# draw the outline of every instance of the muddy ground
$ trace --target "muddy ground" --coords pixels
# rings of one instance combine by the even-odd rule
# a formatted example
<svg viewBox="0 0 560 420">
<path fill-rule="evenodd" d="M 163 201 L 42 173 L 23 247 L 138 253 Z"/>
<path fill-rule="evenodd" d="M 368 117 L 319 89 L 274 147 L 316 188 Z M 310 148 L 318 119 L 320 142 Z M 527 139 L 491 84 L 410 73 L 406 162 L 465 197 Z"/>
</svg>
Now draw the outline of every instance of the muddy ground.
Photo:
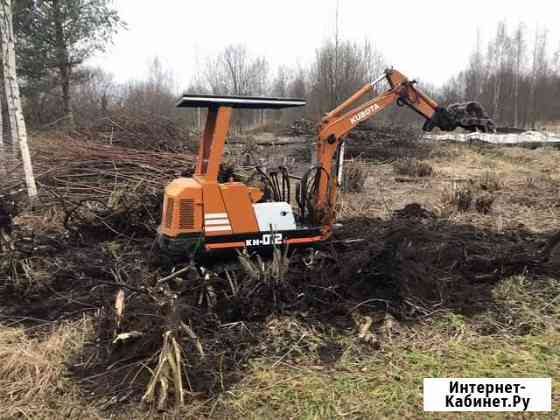
<svg viewBox="0 0 560 420">
<path fill-rule="evenodd" d="M 129 164 L 127 176 L 112 183 L 120 167 L 117 159 L 109 176 L 107 166 L 89 163 L 72 174 L 47 171 L 40 181 L 46 192 L 33 206 L 19 204 L 9 243 L 3 243 L 0 292 L 0 401 L 6 418 L 251 417 L 374 417 L 396 413 L 415 418 L 421 414 L 421 377 L 500 371 L 505 356 L 511 372 L 554 377 L 559 374 L 558 329 L 560 318 L 560 250 L 549 242 L 560 229 L 560 151 L 548 146 L 531 149 L 507 146 L 440 143 L 420 139 L 415 131 L 389 131 L 378 133 L 360 131 L 349 140 L 348 157 L 360 165 L 366 181 L 362 192 L 340 194 L 338 228 L 333 241 L 312 250 L 260 260 L 253 256 L 224 268 L 189 269 L 174 277 L 173 273 L 187 266 L 162 261 L 152 243 L 159 216 L 162 192 L 158 182 L 141 183 Z M 310 164 L 305 132 L 289 137 L 290 144 L 270 146 L 266 143 L 277 135 L 257 133 L 231 147 L 228 158 L 249 172 L 255 156 L 268 167 L 283 163 L 298 174 Z M 102 167 L 95 198 L 64 191 L 70 179 L 88 168 Z M 162 171 L 161 163 L 142 160 L 140 165 L 162 183 L 180 174 L 188 159 L 174 162 L 174 171 Z M 503 348 L 506 353 L 494 363 L 480 359 L 491 348 Z M 183 366 L 179 379 L 174 373 L 173 363 Z"/>
</svg>

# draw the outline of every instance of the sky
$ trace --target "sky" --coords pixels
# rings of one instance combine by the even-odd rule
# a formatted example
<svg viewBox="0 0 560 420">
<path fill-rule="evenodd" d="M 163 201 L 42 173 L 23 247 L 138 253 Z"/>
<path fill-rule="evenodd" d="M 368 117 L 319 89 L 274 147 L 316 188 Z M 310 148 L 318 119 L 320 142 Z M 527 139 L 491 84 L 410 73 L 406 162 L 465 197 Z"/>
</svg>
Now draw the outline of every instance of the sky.
<svg viewBox="0 0 560 420">
<path fill-rule="evenodd" d="M 305 66 L 312 61 L 316 47 L 335 34 L 337 0 L 235 0 L 114 0 L 114 5 L 128 26 L 128 30 L 120 31 L 107 51 L 90 59 L 89 64 L 100 67 L 112 74 L 117 82 L 145 78 L 149 62 L 157 56 L 173 74 L 180 90 L 185 88 L 205 62 L 206 57 L 216 55 L 228 44 L 245 44 L 252 54 L 266 57 L 274 70 L 278 65 Z M 440 86 L 466 66 L 479 32 L 483 45 L 494 35 L 498 21 L 504 20 L 512 29 L 522 20 L 530 33 L 529 45 L 537 26 L 548 28 L 550 45 L 556 48 L 560 43 L 560 2 L 556 0 L 479 0 L 457 1 L 434 0 L 410 1 L 338 0 L 339 38 L 360 42 L 368 38 L 384 55 L 388 64 L 412 78 Z"/>
</svg>

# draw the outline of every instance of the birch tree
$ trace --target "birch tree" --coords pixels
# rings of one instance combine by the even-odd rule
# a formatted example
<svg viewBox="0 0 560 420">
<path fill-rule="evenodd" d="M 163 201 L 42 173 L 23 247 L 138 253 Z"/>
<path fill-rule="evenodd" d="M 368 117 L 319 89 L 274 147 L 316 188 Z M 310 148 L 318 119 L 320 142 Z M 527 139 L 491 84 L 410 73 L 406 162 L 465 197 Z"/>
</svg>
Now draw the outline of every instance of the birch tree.
<svg viewBox="0 0 560 420">
<path fill-rule="evenodd" d="M 519 102 L 520 86 L 520 82 L 522 75 L 522 69 L 525 53 L 524 27 L 522 23 L 520 23 L 515 31 L 514 40 L 515 63 L 514 80 L 514 114 L 513 119 L 514 123 L 514 127 L 519 127 Z"/>
<path fill-rule="evenodd" d="M 11 120 L 14 121 L 16 135 L 11 140 L 17 139 L 23 164 L 26 185 L 29 197 L 34 198 L 37 194 L 37 190 L 33 173 L 30 154 L 27 141 L 27 133 L 21 105 L 19 87 L 17 82 L 16 65 L 14 36 L 12 20 L 12 13 L 11 0 L 0 0 L 0 31 L 3 69 L 3 74 L 6 81 L 5 95 Z"/>
<path fill-rule="evenodd" d="M 6 99 L 2 105 L 2 111 L 4 111 L 4 105 L 5 107 L 6 125 L 10 131 L 5 134 L 4 139 L 9 139 L 12 148 L 11 153 L 15 156 L 17 156 L 18 145 L 17 136 L 17 130 L 16 117 L 14 113 L 9 112 L 9 103 Z M 2 68 L 2 94 L 4 98 L 8 98 L 8 92 L 10 91 L 9 80 L 5 75 L 4 70 L 4 63 L 3 54 L 0 54 L 0 65 Z"/>
<path fill-rule="evenodd" d="M 535 39 L 533 53 L 533 59 L 531 73 L 530 95 L 529 98 L 530 102 L 529 113 L 529 122 L 532 128 L 534 128 L 537 121 L 538 103 L 539 99 L 537 94 L 539 86 L 546 77 L 547 69 L 546 53 L 547 45 L 547 31 L 545 30 L 540 31 L 538 27 L 535 33 Z"/>
<path fill-rule="evenodd" d="M 0 95 L 0 176 L 2 176 L 6 174 L 6 157 L 4 147 L 3 124 L 3 115 L 2 108 L 3 110 L 2 103 L 3 103 L 2 99 L 2 95 Z M 2 73 L 0 73 L 0 76 L 3 80 L 3 76 Z M 4 90 L 0 88 L 0 92 Z"/>
<path fill-rule="evenodd" d="M 237 45 L 228 45 L 218 56 L 207 59 L 204 71 L 205 79 L 210 91 L 214 94 L 219 95 L 256 96 L 265 94 L 268 90 L 268 80 L 269 66 L 265 57 L 254 57 L 244 45 L 239 44 Z M 263 119 L 263 114 L 253 111 L 246 113 L 239 113 L 234 116 L 233 125 L 242 128 L 244 122 L 253 123 Z"/>
</svg>

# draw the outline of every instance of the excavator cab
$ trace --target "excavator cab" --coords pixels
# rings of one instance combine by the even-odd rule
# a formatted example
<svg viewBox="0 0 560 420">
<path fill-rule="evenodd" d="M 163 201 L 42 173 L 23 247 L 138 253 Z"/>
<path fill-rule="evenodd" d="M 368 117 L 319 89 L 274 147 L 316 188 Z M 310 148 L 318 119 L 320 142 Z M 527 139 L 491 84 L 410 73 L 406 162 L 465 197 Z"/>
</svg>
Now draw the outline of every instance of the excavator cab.
<svg viewBox="0 0 560 420">
<path fill-rule="evenodd" d="M 306 100 L 291 98 L 252 97 L 197 95 L 184 95 L 177 103 L 178 107 L 201 107 L 207 109 L 207 119 L 200 141 L 197 161 L 194 177 L 174 179 L 165 189 L 162 219 L 158 232 L 158 243 L 163 251 L 172 255 L 192 256 L 199 251 L 269 247 L 276 245 L 318 242 L 321 238 L 319 227 L 302 226 L 299 216 L 290 203 L 289 180 L 286 173 L 280 171 L 281 181 L 276 173 L 269 175 L 262 173 L 274 190 L 272 199 L 265 197 L 263 190 L 240 182 L 219 182 L 219 171 L 233 110 L 240 109 L 279 109 L 304 106 Z"/>
</svg>

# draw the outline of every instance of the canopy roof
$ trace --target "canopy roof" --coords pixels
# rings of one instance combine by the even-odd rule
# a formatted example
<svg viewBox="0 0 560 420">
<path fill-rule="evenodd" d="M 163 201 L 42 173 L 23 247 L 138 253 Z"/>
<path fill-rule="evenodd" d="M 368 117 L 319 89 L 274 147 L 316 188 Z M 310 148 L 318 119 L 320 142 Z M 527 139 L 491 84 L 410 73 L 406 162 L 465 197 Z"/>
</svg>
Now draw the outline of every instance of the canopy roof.
<svg viewBox="0 0 560 420">
<path fill-rule="evenodd" d="M 303 99 L 295 98 L 264 97 L 234 96 L 210 95 L 197 95 L 185 94 L 177 101 L 177 107 L 216 107 L 223 106 L 244 109 L 280 109 L 284 108 L 304 106 L 307 102 Z"/>
</svg>

